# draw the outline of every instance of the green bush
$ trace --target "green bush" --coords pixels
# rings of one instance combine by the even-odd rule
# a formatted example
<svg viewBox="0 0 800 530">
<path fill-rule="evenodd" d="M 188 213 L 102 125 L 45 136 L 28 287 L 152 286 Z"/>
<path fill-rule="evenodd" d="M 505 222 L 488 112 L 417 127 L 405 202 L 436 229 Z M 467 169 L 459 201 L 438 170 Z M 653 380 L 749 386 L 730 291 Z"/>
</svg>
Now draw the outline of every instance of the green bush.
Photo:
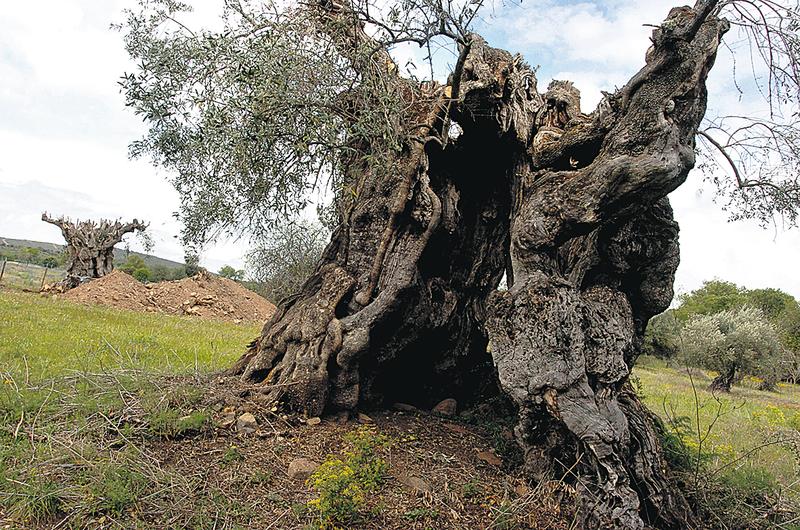
<svg viewBox="0 0 800 530">
<path fill-rule="evenodd" d="M 367 493 L 377 490 L 384 481 L 389 466 L 377 453 L 388 444 L 388 439 L 368 428 L 362 428 L 348 434 L 345 439 L 350 446 L 349 450 L 344 454 L 344 458 L 330 457 L 312 474 L 308 482 L 320 496 L 308 503 L 308 508 L 316 515 L 315 524 L 322 529 L 335 528 L 339 525 L 353 524 L 363 517 Z"/>
</svg>

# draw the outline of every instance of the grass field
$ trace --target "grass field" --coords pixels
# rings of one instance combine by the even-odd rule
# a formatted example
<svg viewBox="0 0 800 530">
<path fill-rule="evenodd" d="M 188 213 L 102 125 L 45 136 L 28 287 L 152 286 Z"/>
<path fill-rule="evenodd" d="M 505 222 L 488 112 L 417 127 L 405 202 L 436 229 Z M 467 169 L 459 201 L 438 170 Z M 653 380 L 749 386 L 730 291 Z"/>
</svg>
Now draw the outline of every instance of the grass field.
<svg viewBox="0 0 800 530">
<path fill-rule="evenodd" d="M 179 480 L 142 459 L 144 447 L 198 433 L 208 437 L 216 412 L 201 403 L 208 389 L 168 375 L 206 372 L 228 367 L 259 330 L 257 325 L 240 325 L 175 316 L 89 307 L 31 293 L 0 289 L 0 524 L 5 512 L 43 529 L 55 514 L 70 514 L 70 524 L 82 521 L 104 521 L 114 527 L 114 520 L 137 516 L 132 510 L 143 491 L 174 491 Z M 705 509 L 725 512 L 726 521 L 715 528 L 738 528 L 729 521 L 748 521 L 742 528 L 770 528 L 775 517 L 782 516 L 780 528 L 800 528 L 791 522 L 800 498 L 800 386 L 781 384 L 777 393 L 758 392 L 755 381 L 745 381 L 729 395 L 715 396 L 705 390 L 714 374 L 671 367 L 656 359 L 642 358 L 634 371 L 634 384 L 647 405 L 664 420 L 667 430 L 666 446 L 670 461 L 682 468 L 681 479 L 687 492 L 717 492 Z M 178 504 L 190 515 L 200 501 L 191 497 L 197 486 L 187 483 L 178 498 L 147 497 L 153 501 Z M 214 511 L 231 509 L 214 498 L 202 508 Z M 232 492 L 224 491 L 219 498 L 229 502 Z M 46 467 L 53 476 L 40 473 Z"/>
<path fill-rule="evenodd" d="M 42 285 L 42 279 L 44 278 L 46 284 L 51 284 L 62 279 L 65 275 L 66 271 L 62 269 L 47 269 L 37 265 L 7 261 L 2 279 L 0 282 L 0 287 L 23 290 L 39 291 Z M 0 267 L 2 267 L 2 260 L 0 260 Z"/>
<path fill-rule="evenodd" d="M 687 468 L 689 480 L 698 488 L 707 487 L 709 480 L 715 480 L 741 491 L 759 496 L 768 492 L 796 505 L 800 498 L 800 386 L 780 382 L 776 393 L 755 390 L 759 381 L 748 379 L 733 387 L 731 394 L 712 394 L 707 389 L 715 374 L 704 370 L 671 367 L 656 359 L 642 358 L 634 371 L 640 394 L 650 409 L 662 418 L 678 444 L 678 456 L 685 460 L 680 464 Z M 798 526 L 783 526 L 790 529 Z"/>
<path fill-rule="evenodd" d="M 252 324 L 235 324 L 154 313 L 143 313 L 82 305 L 29 293 L 0 291 L 0 370 L 37 379 L 56 377 L 75 371 L 100 371 L 123 367 L 133 367 L 165 372 L 183 372 L 196 369 L 203 371 L 225 367 L 241 354 L 247 344 L 258 334 L 259 326 Z"/>
</svg>

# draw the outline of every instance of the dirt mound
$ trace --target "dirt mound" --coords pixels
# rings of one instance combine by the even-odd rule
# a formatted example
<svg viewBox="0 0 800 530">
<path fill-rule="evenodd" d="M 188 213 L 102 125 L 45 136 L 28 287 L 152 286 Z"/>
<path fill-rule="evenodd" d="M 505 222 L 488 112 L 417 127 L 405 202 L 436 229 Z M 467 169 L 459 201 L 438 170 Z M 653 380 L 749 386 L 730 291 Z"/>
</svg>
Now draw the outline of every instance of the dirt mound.
<svg viewBox="0 0 800 530">
<path fill-rule="evenodd" d="M 263 322 L 270 318 L 275 310 L 275 306 L 267 300 L 229 279 L 218 277 L 202 272 L 192 277 L 180 280 L 144 285 L 126 273 L 114 270 L 111 274 L 84 284 L 63 294 L 63 298 L 81 303 L 96 304 L 128 310 L 161 312 L 173 314 L 187 315 L 236 321 L 250 321 Z"/>
<path fill-rule="evenodd" d="M 212 318 L 218 318 L 264 322 L 271 317 L 276 307 L 270 302 L 232 280 L 202 272 L 192 277 L 174 281 L 156 283 L 148 286 L 152 296 L 158 306 L 165 309 L 175 309 L 177 313 Z"/>
<path fill-rule="evenodd" d="M 95 304 L 137 311 L 157 310 L 154 303 L 149 299 L 150 290 L 146 286 L 129 275 L 117 270 L 107 275 L 81 285 L 64 293 L 63 298 L 85 304 Z"/>
</svg>

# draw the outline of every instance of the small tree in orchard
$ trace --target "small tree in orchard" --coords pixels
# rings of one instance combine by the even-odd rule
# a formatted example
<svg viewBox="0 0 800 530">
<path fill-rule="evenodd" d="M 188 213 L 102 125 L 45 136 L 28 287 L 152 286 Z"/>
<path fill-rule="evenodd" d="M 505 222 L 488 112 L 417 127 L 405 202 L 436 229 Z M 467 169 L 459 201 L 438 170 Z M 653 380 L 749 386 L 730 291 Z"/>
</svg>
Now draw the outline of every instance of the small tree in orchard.
<svg viewBox="0 0 800 530">
<path fill-rule="evenodd" d="M 131 275 L 138 280 L 142 282 L 150 281 L 151 277 L 151 271 L 147 266 L 143 258 L 132 253 L 119 268 L 121 270 Z"/>
<path fill-rule="evenodd" d="M 56 287 L 62 290 L 67 290 L 75 287 L 86 281 L 104 276 L 110 273 L 114 269 L 113 258 L 114 246 L 120 242 L 126 234 L 135 232 L 143 238 L 144 245 L 147 250 L 152 246 L 152 241 L 145 235 L 146 224 L 135 219 L 128 223 L 117 221 L 102 220 L 98 222 L 88 220 L 84 221 L 72 221 L 66 217 L 52 218 L 46 213 L 42 213 L 42 220 L 59 227 L 67 244 L 67 266 L 66 276 Z"/>
<path fill-rule="evenodd" d="M 561 79 L 539 88 L 535 70 L 521 56 L 493 47 L 474 31 L 484 0 L 386 0 L 315 0 L 297 3 L 226 0 L 221 31 L 191 30 L 181 19 L 185 6 L 173 0 L 148 0 L 124 23 L 126 47 L 137 67 L 121 81 L 128 104 L 151 125 L 147 135 L 131 145 L 132 155 L 146 155 L 170 171 L 180 197 L 185 242 L 199 245 L 225 233 L 246 234 L 259 243 L 319 191 L 333 197 L 335 229 L 316 267 L 293 295 L 285 298 L 257 341 L 230 370 L 247 382 L 260 385 L 282 406 L 310 415 L 386 406 L 397 400 L 429 406 L 446 396 L 468 401 L 479 395 L 506 396 L 517 412 L 516 439 L 525 451 L 525 471 L 532 480 L 567 476 L 580 492 L 579 527 L 588 528 L 698 527 L 682 494 L 667 474 L 653 420 L 628 383 L 649 319 L 669 307 L 679 255 L 678 230 L 667 195 L 685 181 L 700 152 L 723 169 L 710 174 L 736 214 L 764 221 L 776 214 L 795 222 L 799 203 L 800 136 L 795 125 L 800 78 L 796 9 L 770 0 L 698 0 L 693 7 L 674 7 L 653 30 L 643 67 L 587 114 L 576 85 Z M 769 121 L 740 115 L 705 122 L 708 77 L 718 50 L 750 42 L 758 72 L 767 72 L 755 89 L 775 111 Z M 391 53 L 407 43 L 452 52 L 452 64 L 437 76 L 433 56 L 426 59 L 431 74 L 410 75 Z M 505 274 L 509 290 L 496 291 Z"/>
<path fill-rule="evenodd" d="M 681 333 L 682 353 L 688 365 L 700 366 L 717 371 L 719 375 L 712 381 L 710 387 L 712 391 L 730 392 L 731 386 L 739 375 L 754 375 L 762 377 L 768 383 L 767 387 L 773 387 L 781 375 L 788 372 L 779 338 L 773 325 L 768 322 L 760 310 L 750 307 L 743 307 L 736 309 L 723 311 L 709 315 L 699 315 L 692 318 L 685 326 Z"/>
<path fill-rule="evenodd" d="M 680 340 L 681 326 L 673 310 L 669 310 L 652 318 L 648 323 L 643 342 L 642 349 L 644 354 L 653 356 L 662 359 L 671 359 L 677 356 L 680 350 Z"/>
<path fill-rule="evenodd" d="M 236 281 L 242 281 L 245 276 L 245 270 L 238 270 L 233 267 L 229 265 L 225 265 L 218 270 L 218 275 L 222 277 Z"/>
</svg>

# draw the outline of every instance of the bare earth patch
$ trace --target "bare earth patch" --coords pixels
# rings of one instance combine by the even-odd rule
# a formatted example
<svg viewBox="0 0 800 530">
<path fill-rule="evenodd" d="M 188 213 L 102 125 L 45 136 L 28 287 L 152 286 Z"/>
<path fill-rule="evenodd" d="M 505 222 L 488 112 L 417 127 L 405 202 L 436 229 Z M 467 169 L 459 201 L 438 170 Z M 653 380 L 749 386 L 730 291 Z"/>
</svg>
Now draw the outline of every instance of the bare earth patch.
<svg viewBox="0 0 800 530">
<path fill-rule="evenodd" d="M 269 301 L 231 280 L 202 272 L 192 277 L 179 280 L 162 282 L 151 284 L 143 284 L 124 272 L 117 270 L 110 274 L 84 284 L 61 295 L 65 299 L 86 304 L 96 304 L 127 310 L 157 312 L 238 321 L 266 322 L 275 311 L 275 306 Z"/>
<path fill-rule="evenodd" d="M 91 406 L 78 385 L 60 394 L 50 416 L 43 410 L 36 425 L 24 421 L 14 439 L 15 421 L 9 421 L 4 433 L 17 452 L 9 455 L 10 461 L 22 464 L 9 471 L 6 511 L 0 501 L 0 523 L 36 528 L 68 527 L 83 528 L 200 528 L 293 529 L 332 528 L 321 523 L 312 501 L 320 496 L 307 474 L 290 477 L 290 464 L 301 459 L 317 464 L 345 455 L 353 433 L 367 432 L 386 441 L 376 456 L 386 462 L 386 474 L 366 496 L 355 518 L 335 527 L 367 529 L 568 529 L 572 521 L 573 489 L 563 483 L 546 482 L 533 487 L 493 446 L 491 429 L 466 422 L 468 416 L 445 418 L 426 411 L 405 410 L 374 411 L 351 418 L 335 417 L 309 418 L 281 413 L 266 401 L 263 395 L 228 378 L 170 377 L 135 381 L 114 376 L 96 381 L 104 390 L 91 394 Z M 74 421 L 59 421 L 81 409 L 81 429 L 74 430 Z M 51 492 L 53 501 L 41 509 L 39 490 Z M 40 448 L 34 454 L 23 448 L 32 438 Z"/>
</svg>

